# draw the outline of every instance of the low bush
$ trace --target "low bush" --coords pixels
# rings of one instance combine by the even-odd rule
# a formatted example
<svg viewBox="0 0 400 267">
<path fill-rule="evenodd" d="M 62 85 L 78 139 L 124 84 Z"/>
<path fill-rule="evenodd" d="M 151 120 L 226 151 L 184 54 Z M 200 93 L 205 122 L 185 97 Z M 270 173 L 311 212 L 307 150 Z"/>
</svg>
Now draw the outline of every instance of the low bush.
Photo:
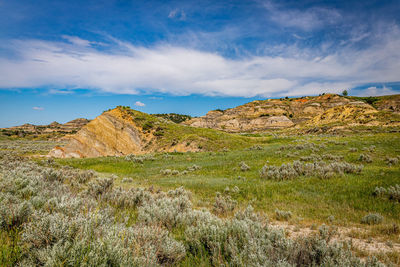
<svg viewBox="0 0 400 267">
<path fill-rule="evenodd" d="M 394 185 L 387 188 L 381 187 L 376 187 L 373 193 L 374 196 L 381 197 L 387 197 L 388 199 L 400 202 L 400 185 L 398 184 Z"/>
<path fill-rule="evenodd" d="M 244 162 L 242 162 L 238 165 L 240 166 L 240 170 L 244 172 L 245 171 L 251 170 L 250 169 L 250 167 Z"/>
<path fill-rule="evenodd" d="M 264 165 L 260 172 L 260 175 L 262 178 L 278 180 L 287 180 L 296 178 L 302 176 L 315 176 L 321 178 L 330 178 L 336 175 L 342 175 L 346 173 L 361 173 L 363 166 L 361 165 L 355 165 L 350 163 L 344 162 L 334 162 L 330 163 L 322 162 L 306 163 L 302 163 L 299 161 L 294 161 L 293 164 L 283 164 L 279 167 L 276 166 Z"/>
<path fill-rule="evenodd" d="M 379 214 L 374 213 L 370 213 L 362 218 L 361 223 L 363 224 L 374 225 L 382 223 L 384 217 Z"/>
<path fill-rule="evenodd" d="M 201 167 L 195 164 L 187 168 L 187 171 L 195 171 L 201 169 Z"/>
<path fill-rule="evenodd" d="M 285 211 L 277 209 L 275 211 L 275 218 L 280 221 L 284 220 L 285 221 L 289 220 L 292 216 L 292 213 L 289 211 Z"/>
<path fill-rule="evenodd" d="M 2 196 L 0 194 L 0 230 L 8 230 L 19 228 L 23 224 L 28 221 L 33 211 L 32 206 L 29 202 L 25 201 L 20 202 L 16 199 L 10 195 Z"/>
<path fill-rule="evenodd" d="M 228 195 L 222 195 L 221 193 L 217 192 L 213 206 L 213 212 L 216 214 L 223 215 L 234 210 L 237 204 L 238 203 L 234 200 Z"/>
<path fill-rule="evenodd" d="M 386 157 L 386 158 L 385 160 L 388 165 L 388 166 L 397 165 L 399 161 L 400 160 L 396 157 L 392 158 L 390 157 Z"/>
<path fill-rule="evenodd" d="M 123 178 L 121 182 L 124 183 L 132 183 L 133 181 L 133 179 L 131 178 L 125 178 L 127 177 Z"/>
<path fill-rule="evenodd" d="M 249 148 L 247 149 L 251 151 L 259 150 L 261 150 L 265 149 L 261 146 L 259 145 L 255 145 Z"/>
<path fill-rule="evenodd" d="M 372 161 L 372 159 L 370 155 L 366 154 L 360 154 L 359 158 L 359 162 L 360 161 L 368 163 L 371 163 Z"/>
</svg>

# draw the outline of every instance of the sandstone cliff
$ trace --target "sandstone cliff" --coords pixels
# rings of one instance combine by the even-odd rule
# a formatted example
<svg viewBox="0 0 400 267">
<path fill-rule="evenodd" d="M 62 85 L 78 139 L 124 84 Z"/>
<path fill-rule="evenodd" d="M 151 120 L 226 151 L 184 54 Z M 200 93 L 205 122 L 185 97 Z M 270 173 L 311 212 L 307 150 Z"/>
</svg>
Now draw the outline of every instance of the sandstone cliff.
<svg viewBox="0 0 400 267">
<path fill-rule="evenodd" d="M 68 144 L 63 147 L 56 147 L 50 152 L 49 156 L 61 158 L 69 158 L 74 157 L 78 158 L 87 157 L 114 156 L 120 156 L 130 154 L 141 154 L 155 151 L 178 152 L 208 150 L 206 151 L 219 150 L 225 147 L 246 147 L 249 143 L 248 138 L 229 134 L 210 129 L 200 129 L 179 124 L 125 107 L 119 107 L 105 112 L 93 120 L 81 129 L 77 134 L 70 136 Z"/>
</svg>

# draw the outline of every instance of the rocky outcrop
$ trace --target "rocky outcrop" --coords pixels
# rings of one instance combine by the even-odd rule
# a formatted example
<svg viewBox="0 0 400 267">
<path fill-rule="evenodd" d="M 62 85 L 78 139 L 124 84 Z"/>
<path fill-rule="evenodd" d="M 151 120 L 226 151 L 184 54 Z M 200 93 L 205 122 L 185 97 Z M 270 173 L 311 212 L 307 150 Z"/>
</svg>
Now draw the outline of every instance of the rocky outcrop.
<svg viewBox="0 0 400 267">
<path fill-rule="evenodd" d="M 284 115 L 267 117 L 268 116 L 264 116 L 253 118 L 235 117 L 223 116 L 215 118 L 211 118 L 207 116 L 204 118 L 198 119 L 194 119 L 190 125 L 194 127 L 210 128 L 232 132 L 260 131 L 270 128 L 276 128 L 289 127 L 294 125 L 294 123 Z"/>
<path fill-rule="evenodd" d="M 24 125 L 7 128 L 2 128 L 3 134 L 10 135 L 29 136 L 35 135 L 36 136 L 48 135 L 59 136 L 59 137 L 68 134 L 73 134 L 80 130 L 84 126 L 90 121 L 86 119 L 80 118 L 68 122 L 64 124 L 61 124 L 57 122 L 53 122 L 48 125 L 42 125 L 24 124 Z"/>
<path fill-rule="evenodd" d="M 352 101 L 348 99 L 337 95 L 328 94 L 323 96 L 313 97 L 276 99 L 271 99 L 251 102 L 244 105 L 222 111 L 223 110 L 216 110 L 208 112 L 205 116 L 197 118 L 184 122 L 186 124 L 191 126 L 217 129 L 232 132 L 249 132 L 280 128 L 288 128 L 309 120 L 318 115 L 333 107 L 345 105 Z"/>
<path fill-rule="evenodd" d="M 231 132 L 251 132 L 282 128 L 310 126 L 337 123 L 345 123 L 351 125 L 363 124 L 368 125 L 386 125 L 390 124 L 395 125 L 398 119 L 392 117 L 392 114 L 400 111 L 400 95 L 377 97 L 345 97 L 333 94 L 326 94 L 315 97 L 286 98 L 255 101 L 233 108 L 225 110 L 216 110 L 208 112 L 205 116 L 192 119 L 182 123 L 196 127 L 211 128 Z M 381 114 L 384 111 L 390 113 L 389 116 Z M 372 115 L 377 112 L 380 114 Z"/>
<path fill-rule="evenodd" d="M 77 158 L 84 157 L 96 157 L 108 155 L 123 155 L 131 153 L 137 153 L 142 151 L 144 138 L 141 133 L 141 129 L 138 129 L 131 121 L 122 118 L 117 110 L 111 110 L 113 111 L 106 112 L 89 123 L 76 134 L 69 137 L 69 143 L 64 147 L 56 147 L 50 152 L 50 156 L 61 158 L 68 158 L 73 157 Z"/>
</svg>

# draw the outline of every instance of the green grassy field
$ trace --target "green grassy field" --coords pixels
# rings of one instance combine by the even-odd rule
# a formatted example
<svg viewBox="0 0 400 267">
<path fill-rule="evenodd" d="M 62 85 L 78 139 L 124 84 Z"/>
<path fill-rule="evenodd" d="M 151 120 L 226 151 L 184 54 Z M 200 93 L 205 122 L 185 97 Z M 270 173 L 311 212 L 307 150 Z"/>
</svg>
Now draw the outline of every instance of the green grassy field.
<svg viewBox="0 0 400 267">
<path fill-rule="evenodd" d="M 292 220 L 303 224 L 324 223 L 330 215 L 334 216 L 336 225 L 359 225 L 362 217 L 371 212 L 382 214 L 386 223 L 400 223 L 400 206 L 398 202 L 376 197 L 372 194 L 376 186 L 388 187 L 400 183 L 400 165 L 389 166 L 384 158 L 400 156 L 400 133 L 378 133 L 370 134 L 365 133 L 346 136 L 316 136 L 308 135 L 279 138 L 271 136 L 261 137 L 261 150 L 253 150 L 249 149 L 215 152 L 153 154 L 153 160 L 145 160 L 140 164 L 124 158 L 112 157 L 85 159 L 61 159 L 56 162 L 82 169 L 92 169 L 106 176 L 113 174 L 118 176 L 116 183 L 125 188 L 141 186 L 151 186 L 165 190 L 181 186 L 193 192 L 195 204 L 199 207 L 212 205 L 216 192 L 223 192 L 227 187 L 231 189 L 237 186 L 240 191 L 231 195 L 238 201 L 239 206 L 245 206 L 249 204 L 273 218 L 275 209 L 291 211 L 294 215 Z M 361 174 L 351 174 L 337 175 L 329 179 L 323 179 L 315 177 L 299 177 L 292 180 L 282 181 L 268 180 L 261 178 L 259 173 L 264 164 L 279 165 L 292 162 L 310 154 L 319 155 L 335 155 L 344 157 L 343 161 L 365 165 Z M 280 150 L 281 146 L 306 143 L 322 144 L 327 147 L 318 151 L 289 149 Z M 199 170 L 177 175 L 164 175 L 159 172 L 166 169 L 182 171 L 194 164 L 201 166 Z M 360 154 L 369 154 L 372 158 L 372 163 L 359 162 Z M 244 162 L 251 168 L 247 171 L 241 171 L 240 162 Z M 132 178 L 132 182 L 122 184 L 122 178 Z M 373 151 L 364 151 L 372 146 L 376 146 Z M 350 152 L 350 148 L 357 148 L 357 152 Z"/>
<path fill-rule="evenodd" d="M 77 253 L 76 262 L 95 262 L 105 253 L 97 248 L 113 252 L 106 257 L 112 258 L 117 251 L 100 246 L 109 242 L 117 244 L 128 244 L 128 248 L 118 247 L 123 251 L 132 253 L 131 246 L 135 246 L 137 255 L 151 255 L 138 249 L 155 246 L 158 252 L 168 245 L 153 243 L 154 236 L 167 229 L 170 234 L 162 236 L 182 243 L 186 253 L 176 254 L 172 266 L 210 266 L 229 265 L 235 253 L 225 252 L 225 246 L 233 245 L 241 250 L 254 243 L 260 250 L 264 241 L 275 235 L 254 237 L 261 233 L 267 233 L 278 227 L 284 229 L 283 235 L 300 246 L 299 255 L 319 252 L 319 247 L 309 246 L 307 237 L 314 238 L 315 242 L 329 242 L 330 238 L 321 234 L 321 228 L 327 227 L 333 232 L 334 241 L 345 242 L 355 240 L 351 248 L 355 255 L 366 262 L 371 255 L 390 266 L 400 265 L 400 201 L 385 196 L 374 196 L 375 187 L 387 188 L 400 183 L 400 132 L 361 129 L 357 132 L 335 135 L 309 135 L 282 131 L 271 134 L 256 134 L 228 135 L 233 140 L 240 140 L 240 146 L 227 149 L 222 146 L 215 152 L 158 153 L 138 156 L 50 160 L 44 157 L 55 142 L 3 139 L 0 143 L 0 158 L 4 166 L 0 165 L 0 202 L 7 203 L 0 207 L 0 243 L 0 266 L 24 265 L 24 261 L 46 262 L 47 257 L 62 263 Z M 340 163 L 365 166 L 360 173 L 332 174 L 324 178 L 316 173 L 308 176 L 302 175 L 283 181 L 267 179 L 261 176 L 260 172 L 264 165 L 275 166 L 290 164 L 298 160 L 303 164 L 317 162 Z M 262 223 L 269 221 L 272 227 L 258 229 L 250 217 L 237 221 L 241 213 L 250 204 L 260 215 Z M 64 224 L 64 219 L 76 223 L 81 235 L 68 237 L 69 231 L 57 232 Z M 375 225 L 361 224 L 362 218 L 370 213 L 377 213 L 383 216 L 383 221 Z M 203 207 L 210 211 L 205 228 L 190 219 L 204 211 Z M 223 244 L 221 250 L 212 251 L 204 236 L 222 238 L 214 244 Z M 192 197 L 170 194 L 181 190 L 167 191 L 181 186 L 190 192 Z M 277 219 L 277 209 L 292 214 L 287 221 Z M 222 193 L 222 206 L 226 205 L 222 213 L 218 209 L 218 192 Z M 92 224 L 90 216 L 104 216 L 100 224 Z M 94 225 L 97 232 L 96 238 L 84 230 Z M 114 177 L 114 187 L 107 189 L 107 177 Z M 215 235 L 215 219 L 223 226 L 218 231 L 221 236 Z M 123 229 L 119 236 L 107 236 L 116 229 Z M 44 243 L 59 240 L 47 248 L 41 246 L 42 237 Z M 238 203 L 233 209 L 229 208 L 231 198 Z M 132 243 L 125 243 L 125 234 L 130 234 Z M 28 211 L 33 213 L 25 213 L 24 202 L 30 203 Z M 80 247 L 81 237 L 85 237 L 86 246 Z M 43 255 L 48 256 L 29 259 L 32 255 Z M 293 256 L 290 261 L 297 263 L 297 256 Z M 47 230 L 47 219 L 53 226 Z M 66 246 L 57 251 L 59 243 Z M 175 217 L 183 222 L 174 224 Z M 80 170 L 95 170 L 97 174 Z M 230 241 L 225 245 L 223 235 Z M 191 208 L 179 210 L 187 204 Z M 291 250 L 290 255 L 297 255 L 295 250 Z M 163 265 L 161 260 L 156 257 L 155 261 Z M 360 155 L 364 155 L 365 161 L 360 161 Z M 145 237 L 138 235 L 149 231 Z M 135 202 L 139 195 L 142 202 Z M 38 228 L 45 233 L 37 234 Z M 137 188 L 150 188 L 143 191 Z M 195 244 L 201 244 L 195 250 Z M 242 228 L 237 228 L 239 221 Z"/>
</svg>

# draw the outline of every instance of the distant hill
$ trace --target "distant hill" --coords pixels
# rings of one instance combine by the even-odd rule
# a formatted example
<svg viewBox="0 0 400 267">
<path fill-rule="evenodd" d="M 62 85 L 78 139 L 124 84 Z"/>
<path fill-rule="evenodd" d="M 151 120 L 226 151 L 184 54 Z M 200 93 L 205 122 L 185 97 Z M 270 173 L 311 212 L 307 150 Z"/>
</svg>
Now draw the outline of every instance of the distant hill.
<svg viewBox="0 0 400 267">
<path fill-rule="evenodd" d="M 62 158 L 83 157 L 120 156 L 130 154 L 141 154 L 151 152 L 163 152 L 210 151 L 216 151 L 224 149 L 225 147 L 234 148 L 241 148 L 246 147 L 252 144 L 251 138 L 226 133 L 212 129 L 205 129 L 197 128 L 175 123 L 170 120 L 151 115 L 134 110 L 128 107 L 119 106 L 119 107 L 105 112 L 90 122 L 74 135 L 70 136 L 68 144 L 63 147 L 56 147 L 50 152 L 50 156 Z"/>
<path fill-rule="evenodd" d="M 8 128 L 2 128 L 1 131 L 2 134 L 8 136 L 26 137 L 39 138 L 58 138 L 64 136 L 68 134 L 74 134 L 91 121 L 83 118 L 79 118 L 68 122 L 64 124 L 61 124 L 57 122 L 53 122 L 48 125 L 41 125 L 25 124 L 20 126 L 16 126 Z"/>
<path fill-rule="evenodd" d="M 263 131 L 273 129 L 283 129 L 293 127 L 309 127 L 329 125 L 343 126 L 350 125 L 369 125 L 396 126 L 400 124 L 400 95 L 385 96 L 377 97 L 346 97 L 334 94 L 324 94 L 316 97 L 286 98 L 255 101 L 233 108 L 225 110 L 215 110 L 208 112 L 205 116 L 188 120 L 182 123 L 190 126 L 216 129 L 228 132 L 252 132 Z"/>
</svg>

